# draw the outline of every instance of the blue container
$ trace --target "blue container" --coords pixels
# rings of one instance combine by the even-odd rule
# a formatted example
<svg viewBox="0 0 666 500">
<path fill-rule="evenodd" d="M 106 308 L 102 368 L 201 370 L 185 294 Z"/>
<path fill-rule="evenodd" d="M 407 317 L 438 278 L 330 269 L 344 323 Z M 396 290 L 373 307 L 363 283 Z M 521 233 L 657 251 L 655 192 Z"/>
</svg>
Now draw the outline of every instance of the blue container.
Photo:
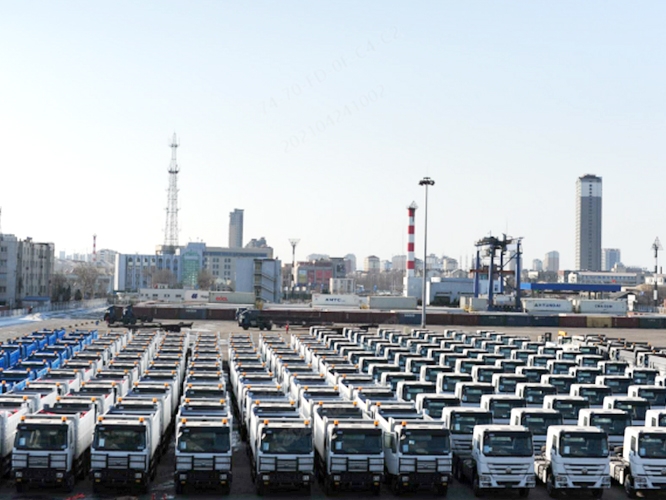
<svg viewBox="0 0 666 500">
<path fill-rule="evenodd" d="M 549 316 L 531 316 L 531 326 L 536 327 L 551 327 L 555 328 L 559 327 L 559 316 Z"/>
<path fill-rule="evenodd" d="M 398 323 L 406 325 L 421 325 L 421 315 L 414 313 L 398 313 Z"/>
<path fill-rule="evenodd" d="M 506 327 L 527 327 L 531 326 L 531 317 L 526 314 L 506 314 Z"/>
</svg>

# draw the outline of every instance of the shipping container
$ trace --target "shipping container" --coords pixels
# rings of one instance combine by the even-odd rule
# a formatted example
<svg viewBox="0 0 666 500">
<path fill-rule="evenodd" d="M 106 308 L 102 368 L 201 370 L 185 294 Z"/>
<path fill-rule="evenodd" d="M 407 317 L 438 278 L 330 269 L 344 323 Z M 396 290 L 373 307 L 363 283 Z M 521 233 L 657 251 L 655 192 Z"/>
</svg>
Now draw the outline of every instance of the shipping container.
<svg viewBox="0 0 666 500">
<path fill-rule="evenodd" d="M 485 298 L 469 296 L 460 296 L 460 307 L 466 311 L 486 311 L 488 308 L 488 300 Z"/>
<path fill-rule="evenodd" d="M 563 328 L 583 328 L 587 327 L 587 320 L 586 316 L 563 315 L 559 317 L 559 326 Z"/>
<path fill-rule="evenodd" d="M 639 317 L 613 317 L 612 319 L 614 328 L 639 328 L 640 324 L 639 323 Z"/>
<path fill-rule="evenodd" d="M 249 305 L 255 303 L 255 295 L 251 292 L 209 292 L 209 302 L 213 303 L 234 304 L 240 304 Z"/>
<path fill-rule="evenodd" d="M 312 307 L 344 307 L 359 308 L 361 304 L 361 300 L 359 296 L 351 294 L 312 294 L 312 299 L 311 303 Z"/>
<path fill-rule="evenodd" d="M 506 326 L 506 319 L 507 319 L 506 315 L 496 314 L 479 314 L 479 320 L 478 325 L 481 326 L 492 326 L 490 327 L 497 326 L 502 327 Z"/>
<path fill-rule="evenodd" d="M 527 327 L 531 325 L 531 319 L 529 315 L 525 314 L 506 314 L 506 327 Z"/>
<path fill-rule="evenodd" d="M 627 313 L 628 307 L 626 300 L 600 300 L 574 299 L 574 306 L 575 312 L 582 314 L 601 314 L 624 315 Z"/>
<path fill-rule="evenodd" d="M 587 316 L 587 328 L 612 328 L 612 317 L 608 316 Z"/>
<path fill-rule="evenodd" d="M 369 309 L 392 310 L 397 310 L 401 309 L 406 310 L 412 310 L 417 308 L 417 301 L 416 297 L 394 296 L 378 296 L 369 296 Z"/>
<path fill-rule="evenodd" d="M 527 298 L 522 300 L 523 309 L 528 313 L 533 314 L 538 314 L 551 313 L 555 314 L 564 313 L 571 313 L 573 309 L 572 304 L 568 299 L 552 299 L 546 298 L 542 299 L 534 298 Z"/>
</svg>

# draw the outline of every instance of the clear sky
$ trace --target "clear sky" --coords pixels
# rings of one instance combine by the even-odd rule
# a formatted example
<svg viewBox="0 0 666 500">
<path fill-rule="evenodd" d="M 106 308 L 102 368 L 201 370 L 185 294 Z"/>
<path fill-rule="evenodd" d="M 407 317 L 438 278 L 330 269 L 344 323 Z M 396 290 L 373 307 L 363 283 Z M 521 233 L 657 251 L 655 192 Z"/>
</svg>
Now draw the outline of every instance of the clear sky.
<svg viewBox="0 0 666 500">
<path fill-rule="evenodd" d="M 168 140 L 175 130 L 179 137 L 180 243 L 202 240 L 210 245 L 227 246 L 229 211 L 245 209 L 245 239 L 264 236 L 282 260 L 291 260 L 288 238 L 300 238 L 298 257 L 311 253 L 375 255 L 385 258 L 406 252 L 407 205 L 414 200 L 423 207 L 423 190 L 417 183 L 426 174 L 436 180 L 429 202 L 429 251 L 456 257 L 474 252 L 473 242 L 491 233 L 522 236 L 527 261 L 559 249 L 562 268 L 574 266 L 576 177 L 590 172 L 603 177 L 603 247 L 620 247 L 624 264 L 652 265 L 650 246 L 656 235 L 664 239 L 666 130 L 666 2 L 593 1 L 434 1 L 430 2 L 356 1 L 24 1 L 0 5 L 0 198 L 2 231 L 56 243 L 56 250 L 91 251 L 93 233 L 98 234 L 98 247 L 150 254 L 163 241 L 170 155 Z M 417 256 L 422 252 L 423 209 L 417 212 Z"/>
</svg>

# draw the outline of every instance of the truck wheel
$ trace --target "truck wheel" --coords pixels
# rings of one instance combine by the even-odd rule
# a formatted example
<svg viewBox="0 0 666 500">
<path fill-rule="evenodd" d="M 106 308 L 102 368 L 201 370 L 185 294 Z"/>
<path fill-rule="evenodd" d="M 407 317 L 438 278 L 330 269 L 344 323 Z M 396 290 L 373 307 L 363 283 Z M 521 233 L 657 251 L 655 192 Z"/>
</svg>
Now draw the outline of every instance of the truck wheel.
<svg viewBox="0 0 666 500">
<path fill-rule="evenodd" d="M 249 328 L 249 326 L 245 325 L 242 326 L 243 330 L 248 330 Z"/>
<path fill-rule="evenodd" d="M 448 492 L 448 486 L 440 485 L 436 487 L 436 496 L 441 497 L 446 497 Z"/>
<path fill-rule="evenodd" d="M 546 489 L 548 494 L 550 498 L 557 498 L 559 497 L 559 493 L 554 484 L 554 479 L 553 474 L 549 472 L 547 475 L 546 484 Z"/>
<path fill-rule="evenodd" d="M 16 483 L 15 485 L 17 494 L 18 493 L 24 493 L 26 490 L 26 485 L 23 483 Z"/>
<path fill-rule="evenodd" d="M 381 492 L 381 485 L 373 485 L 373 486 L 371 490 L 373 496 L 379 496 Z"/>
<path fill-rule="evenodd" d="M 264 494 L 264 486 L 262 481 L 258 480 L 257 479 L 256 486 L 256 494 L 259 496 L 263 496 Z"/>
<path fill-rule="evenodd" d="M 627 497 L 632 499 L 637 498 L 637 492 L 634 486 L 633 478 L 630 474 L 625 477 L 624 483 L 624 487 Z"/>
<path fill-rule="evenodd" d="M 460 460 L 455 460 L 453 464 L 453 473 L 456 480 L 460 483 L 462 483 L 464 479 L 462 472 Z"/>
<path fill-rule="evenodd" d="M 70 493 L 74 491 L 75 485 L 75 477 L 70 474 L 66 476 L 63 488 L 66 493 Z"/>
<path fill-rule="evenodd" d="M 179 494 L 183 494 L 184 490 L 184 486 L 180 481 L 176 481 L 175 484 L 175 493 L 181 495 Z"/>
<path fill-rule="evenodd" d="M 330 496 L 334 494 L 335 492 L 334 484 L 333 483 L 330 479 L 326 478 L 324 481 L 324 491 L 326 496 Z"/>
<path fill-rule="evenodd" d="M 268 331 L 272 330 L 273 325 L 271 324 L 270 323 L 267 327 L 267 330 L 270 330 Z"/>
<path fill-rule="evenodd" d="M 479 479 L 478 475 L 475 473 L 473 477 L 472 485 L 472 489 L 475 497 L 480 498 L 484 496 L 484 491 L 480 488 Z"/>
<path fill-rule="evenodd" d="M 394 476 L 391 481 L 391 490 L 394 495 L 399 496 L 401 495 L 402 491 L 402 485 L 398 476 Z"/>
</svg>

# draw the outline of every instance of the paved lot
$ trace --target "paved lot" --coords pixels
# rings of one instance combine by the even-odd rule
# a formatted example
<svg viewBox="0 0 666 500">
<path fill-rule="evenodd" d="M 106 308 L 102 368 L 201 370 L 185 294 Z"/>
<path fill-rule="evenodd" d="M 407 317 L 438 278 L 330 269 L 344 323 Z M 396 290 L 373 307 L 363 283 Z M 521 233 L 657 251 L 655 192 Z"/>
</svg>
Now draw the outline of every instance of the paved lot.
<svg viewBox="0 0 666 500">
<path fill-rule="evenodd" d="M 158 468 L 157 478 L 148 495 L 134 496 L 131 491 L 112 493 L 105 495 L 93 495 L 89 479 L 80 483 L 72 494 L 63 494 L 55 490 L 35 490 L 20 495 L 15 493 L 12 481 L 6 480 L 0 483 L 0 498 L 45 500 L 50 499 L 65 500 L 130 499 L 137 498 L 141 500 L 160 500 L 191 497 L 203 500 L 220 499 L 216 492 L 189 492 L 185 495 L 175 496 L 173 489 L 174 449 L 172 441 L 169 451 Z M 0 340 L 23 335 L 42 328 L 56 328 L 60 327 L 90 329 L 98 327 L 102 331 L 107 330 L 104 323 L 95 324 L 99 317 L 89 315 L 80 317 L 55 319 L 47 321 L 0 327 Z M 245 447 L 236 434 L 234 446 L 234 478 L 230 498 L 261 498 L 256 495 L 249 471 L 249 461 L 245 452 Z M 604 333 L 610 337 L 621 337 L 631 340 L 653 342 L 656 346 L 666 343 L 665 330 L 600 329 L 599 333 Z M 234 322 L 201 321 L 194 324 L 194 329 L 221 333 L 223 338 L 228 338 L 229 334 L 240 331 Z M 535 339 L 546 331 L 551 331 L 555 337 L 558 331 L 547 328 L 500 328 L 496 330 L 512 334 L 526 335 Z M 448 498 L 465 500 L 474 498 L 470 486 L 465 484 L 453 483 L 449 489 Z M 616 485 L 604 493 L 604 498 L 608 500 L 625 500 L 626 496 L 622 488 Z M 540 485 L 529 494 L 532 500 L 545 500 L 549 498 L 543 486 Z M 341 499 L 377 498 L 369 494 L 360 492 L 352 492 L 335 496 Z M 305 498 L 305 494 L 285 492 L 270 495 L 269 498 Z M 404 498 L 437 498 L 429 493 L 405 494 Z M 326 498 L 321 488 L 317 485 L 313 490 L 312 498 Z M 595 332 L 590 329 L 568 329 L 570 335 Z M 489 494 L 488 497 L 509 498 L 518 498 L 515 494 Z M 381 497 L 394 497 L 390 491 L 384 487 Z M 433 330 L 443 331 L 444 327 L 434 327 Z M 588 495 L 582 495 L 578 498 L 592 498 Z M 254 335 L 258 334 L 258 330 L 251 330 Z"/>
</svg>

